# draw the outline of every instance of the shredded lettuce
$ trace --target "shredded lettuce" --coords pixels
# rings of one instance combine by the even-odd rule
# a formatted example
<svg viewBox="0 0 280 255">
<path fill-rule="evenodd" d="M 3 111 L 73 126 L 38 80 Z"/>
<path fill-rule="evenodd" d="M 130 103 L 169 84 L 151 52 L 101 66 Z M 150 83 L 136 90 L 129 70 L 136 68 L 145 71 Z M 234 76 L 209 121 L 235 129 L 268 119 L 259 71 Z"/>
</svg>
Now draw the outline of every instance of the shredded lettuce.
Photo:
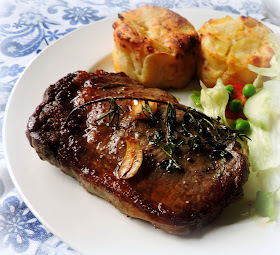
<svg viewBox="0 0 280 255">
<path fill-rule="evenodd" d="M 279 189 L 280 177 L 280 172 L 278 167 L 273 168 L 267 169 L 264 171 L 258 171 L 256 175 L 259 180 L 259 190 L 263 190 L 271 192 L 275 192 Z"/>
<path fill-rule="evenodd" d="M 277 114 L 274 108 L 272 101 L 271 93 L 266 89 L 262 88 L 260 91 L 246 101 L 243 111 L 245 116 L 247 117 L 250 124 L 253 124 L 263 129 L 268 131 L 271 130 L 276 120 L 277 116 Z"/>
<path fill-rule="evenodd" d="M 264 130 L 256 125 L 250 123 L 251 128 L 251 132 L 249 136 L 250 140 L 247 141 L 248 146 L 249 150 L 249 158 L 253 171 L 267 170 L 268 169 L 280 166 L 280 150 L 279 145 L 280 147 L 280 143 L 279 131 L 280 125 L 274 126 L 271 131 Z M 279 185 L 280 187 L 280 182 Z"/>
<path fill-rule="evenodd" d="M 275 111 L 279 113 L 280 113 L 280 102 L 279 98 L 280 92 L 280 81 L 276 80 L 270 80 L 265 82 L 264 81 L 263 87 L 270 92 L 271 96 L 271 102 L 275 108 Z"/>
<path fill-rule="evenodd" d="M 278 76 L 263 83 L 263 88 L 247 100 L 244 107 L 244 115 L 247 117 L 251 127 L 251 131 L 249 135 L 251 140 L 248 141 L 250 162 L 255 171 L 264 170 L 268 170 L 274 168 L 280 170 L 280 102 L 279 98 L 280 92 L 280 81 Z M 272 62 L 271 68 L 266 69 L 274 69 L 275 67 L 274 62 Z M 280 73 L 280 58 L 278 63 L 279 75 Z M 280 187 L 280 178 L 277 182 L 278 187 Z M 280 57 L 280 52 L 278 49 L 277 55 Z M 275 45 L 273 49 L 277 49 Z"/>
<path fill-rule="evenodd" d="M 275 83 L 271 83 L 272 87 L 265 84 L 263 89 L 247 100 L 244 107 L 244 115 L 247 117 L 251 127 L 251 131 L 249 135 L 251 140 L 248 140 L 249 154 L 249 159 L 254 171 L 265 170 L 280 167 L 280 118 L 279 120 L 280 108 L 279 98 L 280 80 Z M 278 186 L 280 186 L 280 182 L 279 180 Z"/>
<path fill-rule="evenodd" d="M 279 35 L 272 35 L 270 39 L 271 46 L 275 53 L 270 62 L 271 68 L 260 68 L 250 65 L 247 67 L 258 75 L 253 85 L 257 88 L 262 88 L 256 95 L 249 99 L 247 101 L 244 108 L 244 114 L 248 119 L 251 126 L 251 132 L 249 136 L 251 140 L 248 141 L 249 153 L 249 159 L 255 175 L 258 180 L 259 188 L 261 191 L 256 192 L 255 210 L 256 214 L 270 218 L 270 221 L 274 220 L 275 214 L 274 201 L 280 201 L 280 115 L 280 102 L 279 98 L 280 92 L 280 44 Z M 266 81 L 268 76 L 271 80 Z"/>
<path fill-rule="evenodd" d="M 278 80 L 280 80 L 280 43 L 279 35 L 274 34 L 270 34 L 268 38 L 271 47 L 275 53 L 275 54 L 270 61 L 270 66 L 272 67 L 266 68 L 256 67 L 252 65 L 248 65 L 249 70 L 250 70 L 258 74 L 258 76 L 257 80 L 260 79 L 260 76 L 264 76 L 272 78 Z"/>
<path fill-rule="evenodd" d="M 221 79 L 218 79 L 216 85 L 212 88 L 207 88 L 200 80 L 201 89 L 202 87 L 200 101 L 203 108 L 204 113 L 209 116 L 215 118 L 219 117 L 221 118 L 221 122 L 225 124 L 226 125 L 228 125 L 227 118 L 226 120 L 225 114 L 225 110 L 228 102 L 229 96 L 227 91 Z"/>
</svg>

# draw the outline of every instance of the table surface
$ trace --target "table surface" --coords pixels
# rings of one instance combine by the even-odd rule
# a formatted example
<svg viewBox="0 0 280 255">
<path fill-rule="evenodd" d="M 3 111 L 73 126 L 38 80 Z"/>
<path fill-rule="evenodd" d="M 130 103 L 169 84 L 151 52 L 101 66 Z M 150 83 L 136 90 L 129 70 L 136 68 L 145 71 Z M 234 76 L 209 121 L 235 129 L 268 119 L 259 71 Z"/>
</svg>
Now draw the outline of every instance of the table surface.
<svg viewBox="0 0 280 255">
<path fill-rule="evenodd" d="M 248 15 L 260 20 L 264 20 L 269 21 L 269 17 L 264 17 L 262 13 L 262 8 L 261 1 L 255 0 L 177 0 L 170 1 L 166 0 L 143 0 L 139 1 L 135 0 L 71 0 L 67 1 L 61 0 L 5 0 L 0 3 L 0 254 L 34 254 L 38 255 L 49 254 L 79 254 L 64 243 L 51 233 L 38 221 L 27 207 L 10 179 L 3 150 L 2 133 L 2 127 L 5 109 L 8 98 L 15 83 L 33 58 L 34 59 L 40 51 L 47 47 L 55 41 L 71 31 L 90 23 L 104 18 L 110 16 L 115 16 L 119 13 L 136 8 L 144 4 L 153 4 L 170 8 L 205 8 L 233 13 L 240 15 Z M 38 37 L 33 35 L 31 30 L 36 27 L 42 32 L 42 36 Z"/>
</svg>

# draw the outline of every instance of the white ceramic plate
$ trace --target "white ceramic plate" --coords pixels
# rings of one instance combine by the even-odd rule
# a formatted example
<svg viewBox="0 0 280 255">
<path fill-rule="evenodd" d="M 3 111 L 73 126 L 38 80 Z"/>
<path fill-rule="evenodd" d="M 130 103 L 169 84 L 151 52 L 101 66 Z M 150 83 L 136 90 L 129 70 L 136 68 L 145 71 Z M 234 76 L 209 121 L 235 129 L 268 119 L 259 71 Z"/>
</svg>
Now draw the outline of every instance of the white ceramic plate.
<svg viewBox="0 0 280 255">
<path fill-rule="evenodd" d="M 50 46 L 39 55 L 28 67 L 14 88 L 7 107 L 4 126 L 4 141 L 9 170 L 14 183 L 28 206 L 38 219 L 53 233 L 76 250 L 85 254 L 117 253 L 128 254 L 198 254 L 212 253 L 219 254 L 263 254 L 269 250 L 274 255 L 278 246 L 280 233 L 278 224 L 270 224 L 262 225 L 252 218 L 236 221 L 232 224 L 217 224 L 198 235 L 186 237 L 173 236 L 156 229 L 150 224 L 124 216 L 110 204 L 103 200 L 88 193 L 79 185 L 77 181 L 63 174 L 60 170 L 41 160 L 30 146 L 25 136 L 27 120 L 41 101 L 43 93 L 48 86 L 69 73 L 78 70 L 92 71 L 97 68 L 103 68 L 108 71 L 112 71 L 111 52 L 113 47 L 112 24 L 116 17 L 93 23 L 71 33 Z M 189 10 L 176 10 L 198 28 L 208 19 L 223 17 L 227 14 L 209 10 L 187 9 Z M 183 91 L 178 94 L 183 100 L 187 98 Z M 277 27 L 273 26 L 274 30 L 280 31 Z"/>
</svg>

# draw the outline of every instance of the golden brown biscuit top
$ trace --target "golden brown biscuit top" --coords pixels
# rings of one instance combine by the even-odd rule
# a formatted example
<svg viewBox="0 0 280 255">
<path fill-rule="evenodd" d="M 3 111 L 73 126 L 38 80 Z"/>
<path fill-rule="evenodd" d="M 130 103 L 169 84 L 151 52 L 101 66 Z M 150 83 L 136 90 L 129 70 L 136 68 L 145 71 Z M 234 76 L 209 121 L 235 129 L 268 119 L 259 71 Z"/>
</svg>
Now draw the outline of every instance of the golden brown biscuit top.
<svg viewBox="0 0 280 255">
<path fill-rule="evenodd" d="M 220 19 L 211 19 L 207 22 L 205 22 L 203 26 L 198 30 L 201 35 L 206 34 L 213 34 L 219 37 L 220 36 L 223 38 L 234 38 L 237 40 L 242 39 L 245 35 L 249 37 L 260 38 L 262 39 L 264 36 L 272 32 L 270 29 L 260 22 L 248 16 L 247 17 L 243 16 L 239 17 L 235 20 L 228 16 Z"/>
<path fill-rule="evenodd" d="M 123 41 L 123 47 L 126 42 L 132 44 L 135 46 L 140 45 L 149 41 L 150 46 L 148 50 L 152 52 L 162 52 L 170 54 L 176 54 L 183 55 L 186 53 L 193 53 L 193 45 L 197 45 L 198 41 L 198 35 L 192 24 L 185 18 L 167 8 L 150 5 L 146 5 L 136 9 L 119 15 L 119 19 L 113 24 L 113 28 L 117 31 L 117 35 L 118 39 Z"/>
<path fill-rule="evenodd" d="M 262 62 L 258 56 L 262 56 L 266 55 L 271 57 L 274 53 L 270 47 L 270 43 L 268 39 L 267 35 L 273 33 L 270 29 L 260 22 L 250 17 L 240 16 L 235 20 L 228 16 L 221 19 L 212 20 L 212 19 L 207 22 L 200 28 L 199 32 L 201 36 L 201 40 L 206 39 L 204 43 L 207 48 L 207 36 L 211 41 L 208 47 L 216 46 L 218 51 L 225 54 L 223 55 L 233 54 L 237 57 L 240 56 L 240 59 L 246 60 L 243 56 L 254 55 L 255 59 L 252 64 L 260 67 Z M 211 42 L 215 39 L 215 43 Z"/>
<path fill-rule="evenodd" d="M 252 83 L 255 79 L 257 75 L 248 69 L 248 64 L 249 64 L 259 67 L 270 67 L 270 61 L 274 53 L 270 46 L 269 36 L 272 32 L 270 29 L 260 22 L 250 17 L 239 16 L 236 20 L 228 16 L 227 17 L 218 19 L 211 19 L 205 23 L 199 30 L 200 36 L 200 46 L 198 62 L 198 77 L 208 86 L 214 86 L 218 78 L 222 79 L 224 83 L 236 82 L 243 83 Z"/>
</svg>

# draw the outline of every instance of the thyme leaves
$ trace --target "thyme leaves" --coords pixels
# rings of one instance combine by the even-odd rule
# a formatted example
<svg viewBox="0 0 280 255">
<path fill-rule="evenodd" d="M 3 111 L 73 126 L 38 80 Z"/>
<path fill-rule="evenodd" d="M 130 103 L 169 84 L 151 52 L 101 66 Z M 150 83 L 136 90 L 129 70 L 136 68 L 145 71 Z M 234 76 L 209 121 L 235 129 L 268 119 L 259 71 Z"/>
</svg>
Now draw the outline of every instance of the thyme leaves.
<svg viewBox="0 0 280 255">
<path fill-rule="evenodd" d="M 143 133 L 139 132 L 140 134 L 144 136 L 150 141 L 162 150 L 169 158 L 170 159 L 163 160 L 159 165 L 162 169 L 166 169 L 169 172 L 174 172 L 177 170 L 181 169 L 181 167 L 179 163 L 175 160 L 174 156 L 173 156 L 176 151 L 180 145 L 169 142 L 166 143 L 163 141 L 164 137 L 164 133 L 161 131 L 155 131 L 155 134 L 150 136 L 148 136 Z"/>
<path fill-rule="evenodd" d="M 115 98 L 109 97 L 111 98 L 104 98 L 98 99 L 94 101 L 90 101 L 86 103 L 76 107 L 69 113 L 67 117 L 65 122 L 65 126 L 67 126 L 69 122 L 72 115 L 77 111 L 82 109 L 86 109 L 86 106 L 101 102 L 109 102 L 109 110 L 104 115 L 94 121 L 99 121 L 107 117 L 108 115 L 109 121 L 109 125 L 110 127 L 116 118 L 116 122 L 114 126 L 113 127 L 114 129 L 118 129 L 119 126 L 120 112 L 124 112 L 124 111 L 117 103 Z"/>
<path fill-rule="evenodd" d="M 115 119 L 116 119 L 116 122 L 114 127 L 112 128 L 117 129 L 118 129 L 119 125 L 119 123 L 120 111 L 124 112 L 124 110 L 117 104 L 115 99 L 113 98 L 111 98 L 109 102 L 109 108 L 108 112 L 104 114 L 104 115 L 94 121 L 98 121 L 97 122 L 107 117 L 108 115 L 109 121 L 109 125 L 110 127 Z"/>
<path fill-rule="evenodd" d="M 102 102 L 109 102 L 109 110 L 102 116 L 94 121 L 99 121 L 108 117 L 108 125 L 113 127 L 115 130 L 119 128 L 120 113 L 125 111 L 117 104 L 117 100 L 141 100 L 142 109 L 142 113 L 149 119 L 158 123 L 159 120 L 152 111 L 149 102 L 154 102 L 166 105 L 165 132 L 162 131 L 160 126 L 160 130 L 155 130 L 154 134 L 148 136 L 140 132 L 143 135 L 150 141 L 158 147 L 167 155 L 168 159 L 162 161 L 158 165 L 163 169 L 165 169 L 169 172 L 173 172 L 182 168 L 176 159 L 176 153 L 180 147 L 185 145 L 189 147 L 190 150 L 197 151 L 202 151 L 206 150 L 211 151 L 210 156 L 217 158 L 225 158 L 227 159 L 231 157 L 231 153 L 226 150 L 228 141 L 234 141 L 234 144 L 239 139 L 248 138 L 245 134 L 240 131 L 231 129 L 220 123 L 218 118 L 214 119 L 192 108 L 183 106 L 177 103 L 173 103 L 166 101 L 145 98 L 131 97 L 113 97 L 108 98 L 103 98 L 88 102 L 73 109 L 69 114 L 66 120 L 66 126 L 72 115 L 78 110 L 86 108 L 86 106 Z M 183 117 L 179 122 L 176 117 L 177 109 L 184 112 Z"/>
<path fill-rule="evenodd" d="M 152 110 L 149 104 L 149 101 L 147 100 L 145 100 L 145 104 L 143 104 L 142 100 L 141 103 L 141 109 L 143 114 L 149 119 L 149 118 L 155 121 L 157 121 L 157 119 Z"/>
<path fill-rule="evenodd" d="M 166 110 L 166 126 L 167 136 L 167 140 L 170 141 L 174 140 L 172 135 L 173 131 L 176 131 L 177 122 L 176 119 L 176 109 L 173 103 L 168 102 Z"/>
</svg>

